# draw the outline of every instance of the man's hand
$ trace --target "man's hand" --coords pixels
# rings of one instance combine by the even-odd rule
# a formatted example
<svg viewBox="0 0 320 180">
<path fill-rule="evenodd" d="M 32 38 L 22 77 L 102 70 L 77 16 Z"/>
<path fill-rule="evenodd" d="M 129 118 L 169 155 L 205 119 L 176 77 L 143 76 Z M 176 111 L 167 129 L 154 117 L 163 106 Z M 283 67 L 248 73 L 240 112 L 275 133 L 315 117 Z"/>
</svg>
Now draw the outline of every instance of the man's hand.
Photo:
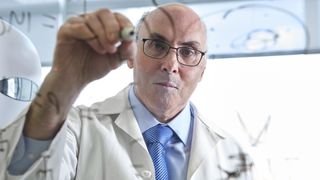
<svg viewBox="0 0 320 180">
<path fill-rule="evenodd" d="M 134 42 L 121 41 L 120 33 L 123 28 L 133 26 L 129 20 L 124 16 L 118 13 L 113 13 L 107 9 L 101 9 L 93 13 L 71 18 L 61 27 L 58 33 L 58 37 L 54 60 L 53 69 L 60 73 L 77 77 L 78 83 L 85 83 L 85 84 L 102 77 L 112 70 L 120 66 L 125 59 L 132 59 L 134 56 L 136 46 Z M 115 46 L 121 42 L 120 47 Z"/>
<path fill-rule="evenodd" d="M 104 76 L 121 65 L 125 60 L 134 58 L 136 51 L 136 44 L 132 41 L 122 41 L 120 35 L 121 29 L 133 26 L 131 22 L 124 16 L 118 13 L 114 13 L 107 9 L 102 9 L 95 12 L 82 15 L 77 17 L 73 17 L 66 21 L 61 27 L 58 33 L 57 42 L 54 56 L 54 60 L 52 68 L 41 87 L 28 112 L 24 132 L 25 136 L 37 139 L 48 139 L 53 138 L 58 131 L 65 120 L 72 105 L 84 87 L 89 83 Z"/>
</svg>

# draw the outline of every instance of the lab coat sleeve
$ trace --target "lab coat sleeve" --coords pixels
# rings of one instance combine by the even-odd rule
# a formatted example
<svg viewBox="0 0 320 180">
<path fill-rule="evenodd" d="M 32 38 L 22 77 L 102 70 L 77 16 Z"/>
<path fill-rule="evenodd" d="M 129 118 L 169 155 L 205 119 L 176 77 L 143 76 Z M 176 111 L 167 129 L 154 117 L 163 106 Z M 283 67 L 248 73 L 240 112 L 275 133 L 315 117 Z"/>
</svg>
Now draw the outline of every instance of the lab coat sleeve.
<svg viewBox="0 0 320 180">
<path fill-rule="evenodd" d="M 19 115 L 16 121 L 5 128 L 0 130 L 0 180 L 19 180 L 17 179 L 33 180 L 41 179 L 48 180 L 53 180 L 57 179 L 62 180 L 69 180 L 74 178 L 76 172 L 78 147 L 77 138 L 77 132 L 80 132 L 74 128 L 80 125 L 74 122 L 81 122 L 79 121 L 70 120 L 78 117 L 76 110 L 71 110 L 66 121 L 64 123 L 61 128 L 52 141 L 48 149 L 41 153 L 41 157 L 37 160 L 29 167 L 27 171 L 20 175 L 13 175 L 9 173 L 8 168 L 13 158 L 14 152 L 17 146 L 22 135 L 23 127 L 24 127 L 25 117 L 27 110 L 26 110 Z"/>
</svg>

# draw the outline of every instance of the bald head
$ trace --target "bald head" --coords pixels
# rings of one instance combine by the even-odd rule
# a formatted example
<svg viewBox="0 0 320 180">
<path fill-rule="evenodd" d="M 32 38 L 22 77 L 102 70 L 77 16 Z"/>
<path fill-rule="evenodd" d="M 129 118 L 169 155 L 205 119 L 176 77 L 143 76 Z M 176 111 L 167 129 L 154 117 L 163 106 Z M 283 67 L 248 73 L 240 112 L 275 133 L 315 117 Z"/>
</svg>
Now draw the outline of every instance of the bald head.
<svg viewBox="0 0 320 180">
<path fill-rule="evenodd" d="M 139 22 L 137 26 L 137 36 L 141 37 L 142 36 L 141 32 L 148 33 L 146 34 L 151 34 L 159 25 L 171 31 L 166 32 L 168 36 L 173 37 L 177 36 L 178 34 L 183 35 L 190 33 L 194 33 L 190 31 L 200 32 L 204 36 L 200 40 L 206 43 L 206 29 L 205 25 L 201 20 L 201 19 L 197 13 L 187 6 L 183 4 L 177 3 L 168 3 L 170 4 L 165 4 L 158 7 L 154 10 L 150 12 L 144 14 L 144 15 Z"/>
</svg>

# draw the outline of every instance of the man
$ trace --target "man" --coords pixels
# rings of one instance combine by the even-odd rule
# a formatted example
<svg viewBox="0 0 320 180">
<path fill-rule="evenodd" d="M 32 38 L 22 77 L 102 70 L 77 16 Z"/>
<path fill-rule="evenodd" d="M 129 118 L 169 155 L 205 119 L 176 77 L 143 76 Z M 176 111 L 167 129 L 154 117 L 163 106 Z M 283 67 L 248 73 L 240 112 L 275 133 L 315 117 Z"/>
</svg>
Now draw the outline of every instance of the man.
<svg viewBox="0 0 320 180">
<path fill-rule="evenodd" d="M 0 177 L 9 179 L 13 178 L 32 179 L 40 178 L 53 179 L 95 179 L 99 180 L 112 179 L 126 180 L 141 179 L 162 179 L 179 180 L 190 179 L 194 180 L 235 178 L 244 179 L 249 176 L 246 172 L 246 165 L 237 156 L 243 155 L 238 145 L 218 131 L 207 126 L 200 118 L 195 107 L 188 100 L 203 75 L 206 65 L 206 30 L 198 15 L 188 7 L 180 4 L 168 4 L 160 7 L 146 15 L 138 26 L 136 41 L 121 41 L 119 34 L 121 30 L 132 25 L 126 17 L 118 13 L 114 13 L 107 9 L 103 9 L 83 16 L 71 18 L 63 25 L 59 31 L 53 66 L 39 91 L 38 96 L 24 116 L 18 118 L 18 123 L 10 125 L 3 136 L 8 138 L 13 145 L 7 153 L 7 157 L 1 159 L 7 166 L 0 169 Z M 104 76 L 122 64 L 127 58 L 127 65 L 134 70 L 134 82 L 115 96 L 88 108 L 83 106 L 70 108 L 83 88 L 89 83 Z M 28 153 L 23 153 L 19 159 L 17 151 L 24 151 L 19 148 L 26 140 L 28 144 L 36 142 L 41 150 L 38 158 L 31 157 L 32 161 L 25 162 L 28 157 Z M 28 167 L 19 167 L 30 162 L 34 163 Z M 18 144 L 16 153 L 13 149 Z M 116 46 L 120 40 L 122 45 Z M 50 146 L 42 145 L 49 142 Z M 22 130 L 24 137 L 20 137 Z"/>
</svg>

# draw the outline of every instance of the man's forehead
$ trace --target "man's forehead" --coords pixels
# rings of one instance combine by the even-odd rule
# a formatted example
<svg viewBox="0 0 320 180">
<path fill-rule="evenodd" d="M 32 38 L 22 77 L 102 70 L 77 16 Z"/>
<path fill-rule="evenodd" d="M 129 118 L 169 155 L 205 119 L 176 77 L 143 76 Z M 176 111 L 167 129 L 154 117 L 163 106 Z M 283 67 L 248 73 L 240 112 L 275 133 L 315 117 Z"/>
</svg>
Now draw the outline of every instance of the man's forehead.
<svg viewBox="0 0 320 180">
<path fill-rule="evenodd" d="M 147 15 L 147 19 L 151 19 L 153 21 L 161 21 L 165 22 L 174 23 L 188 22 L 189 27 L 193 24 L 197 24 L 201 23 L 200 17 L 199 17 L 197 13 L 190 8 L 182 4 L 168 4 L 170 5 L 161 6 L 150 12 L 148 16 Z"/>
<path fill-rule="evenodd" d="M 198 41 L 198 39 L 194 40 L 188 39 L 184 40 L 177 41 L 178 46 L 179 45 L 190 46 L 200 49 L 201 49 L 201 42 Z M 166 38 L 165 35 L 160 34 L 155 32 L 149 34 L 149 38 L 154 39 L 156 39 L 171 43 L 171 41 Z"/>
<path fill-rule="evenodd" d="M 194 11 L 187 7 L 180 5 L 168 5 L 170 6 L 160 7 L 153 11 L 149 13 L 144 22 L 143 29 L 143 36 L 149 36 L 154 33 L 158 33 L 164 37 L 169 41 L 175 41 L 177 38 L 181 41 L 201 41 L 205 40 L 205 28 L 198 15 Z"/>
</svg>

